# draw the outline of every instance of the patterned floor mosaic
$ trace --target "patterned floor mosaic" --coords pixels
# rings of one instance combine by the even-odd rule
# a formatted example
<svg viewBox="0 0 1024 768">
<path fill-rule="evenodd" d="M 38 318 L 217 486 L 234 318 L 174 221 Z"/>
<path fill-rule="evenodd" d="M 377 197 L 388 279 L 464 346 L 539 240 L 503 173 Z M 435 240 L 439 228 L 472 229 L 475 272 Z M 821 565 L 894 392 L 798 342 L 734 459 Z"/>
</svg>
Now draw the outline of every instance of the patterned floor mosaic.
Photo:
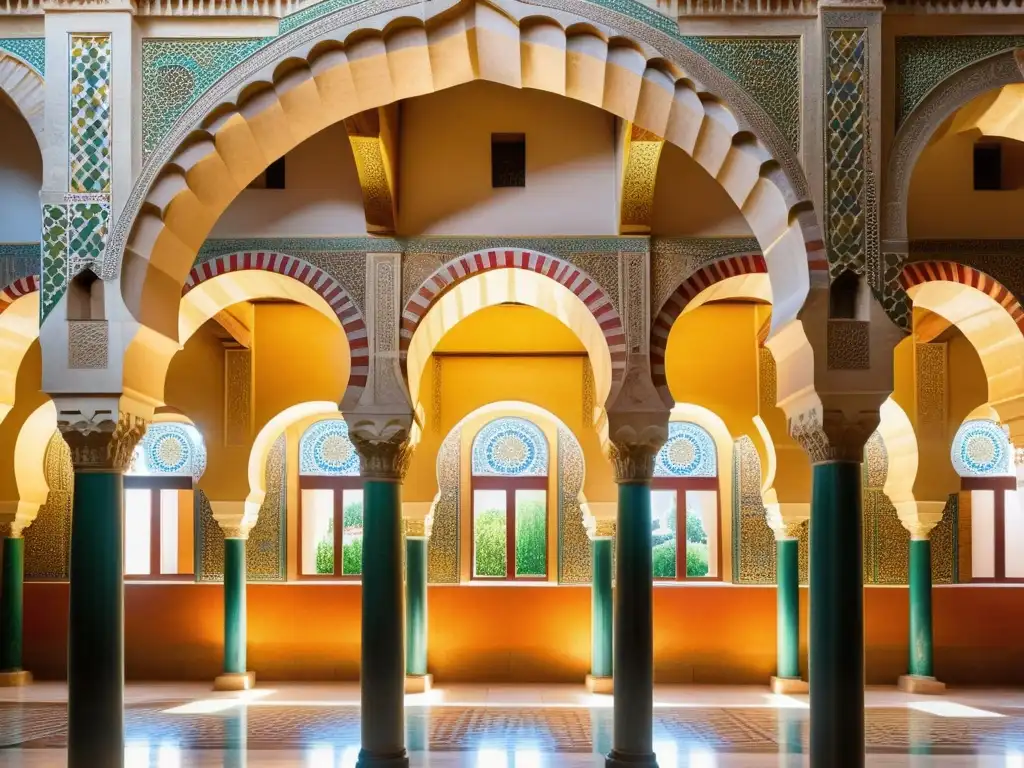
<svg viewBox="0 0 1024 768">
<path fill-rule="evenodd" d="M 186 702 L 170 701 L 126 706 L 125 729 L 128 750 L 147 744 L 183 750 L 244 750 L 250 753 L 266 750 L 349 750 L 359 744 L 359 709 L 351 706 L 250 704 L 205 714 L 168 712 Z M 605 753 L 611 746 L 612 710 L 562 707 L 445 707 L 407 707 L 407 743 L 411 751 L 428 753 L 505 752 L 511 754 L 524 749 L 547 755 Z M 986 716 L 940 716 L 904 708 L 878 708 L 866 710 L 868 755 L 1003 755 L 1019 753 L 1024 766 L 1024 709 L 989 708 Z M 807 747 L 809 712 L 804 709 L 681 707 L 655 710 L 654 741 L 687 752 L 697 749 L 716 754 L 805 754 Z M 4 758 L 23 751 L 66 748 L 66 706 L 58 703 L 1 703 L 0 708 L 0 765 L 8 764 Z"/>
</svg>

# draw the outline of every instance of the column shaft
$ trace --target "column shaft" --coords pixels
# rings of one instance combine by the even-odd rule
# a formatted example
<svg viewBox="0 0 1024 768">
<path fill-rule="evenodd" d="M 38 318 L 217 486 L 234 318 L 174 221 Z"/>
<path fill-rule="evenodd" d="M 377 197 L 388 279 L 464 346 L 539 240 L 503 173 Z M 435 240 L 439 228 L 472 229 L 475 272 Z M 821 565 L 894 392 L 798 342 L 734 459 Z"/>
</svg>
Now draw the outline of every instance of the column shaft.
<svg viewBox="0 0 1024 768">
<path fill-rule="evenodd" d="M 861 467 L 859 462 L 831 461 L 814 465 L 812 483 L 810 575 L 810 630 L 809 669 L 811 721 L 810 746 L 812 768 L 859 768 L 864 766 L 864 645 L 861 504 Z"/>
<path fill-rule="evenodd" d="M 247 658 L 246 567 L 245 538 L 225 538 L 224 563 L 224 674 L 242 674 L 246 672 Z"/>
<path fill-rule="evenodd" d="M 124 668 L 123 635 L 123 478 L 119 472 L 75 472 L 72 523 L 68 657 L 68 768 L 120 768 L 124 763 L 123 708 Z"/>
<path fill-rule="evenodd" d="M 912 539 L 910 543 L 909 572 L 910 639 L 909 648 L 909 675 L 924 677 L 933 677 L 932 593 L 932 583 L 930 539 Z"/>
<path fill-rule="evenodd" d="M 359 768 L 376 768 L 384 766 L 409 766 L 404 743 L 404 681 L 403 594 L 401 552 L 401 486 L 398 481 L 367 479 L 364 486 L 364 549 L 362 583 L 361 724 L 362 747 L 358 762 Z"/>
<path fill-rule="evenodd" d="M 418 537 L 406 537 L 406 675 L 427 675 L 427 539 Z"/>
<path fill-rule="evenodd" d="M 617 581 L 614 597 L 615 606 L 614 627 L 614 709 L 613 746 L 606 763 L 608 768 L 631 766 L 653 767 L 657 765 L 653 749 L 653 658 L 651 508 L 649 481 L 619 482 L 618 488 L 617 533 L 618 555 Z"/>
<path fill-rule="evenodd" d="M 777 541 L 777 677 L 781 678 L 800 678 L 799 655 L 799 572 L 798 539 L 780 537 Z"/>
<path fill-rule="evenodd" d="M 613 660 L 612 553 L 612 541 L 608 538 L 597 538 L 592 541 L 592 666 L 591 673 L 594 678 L 611 677 L 613 673 Z"/>
<path fill-rule="evenodd" d="M 0 672 L 14 672 L 22 670 L 23 629 L 24 539 L 7 537 L 3 541 L 2 591 L 0 595 Z"/>
</svg>

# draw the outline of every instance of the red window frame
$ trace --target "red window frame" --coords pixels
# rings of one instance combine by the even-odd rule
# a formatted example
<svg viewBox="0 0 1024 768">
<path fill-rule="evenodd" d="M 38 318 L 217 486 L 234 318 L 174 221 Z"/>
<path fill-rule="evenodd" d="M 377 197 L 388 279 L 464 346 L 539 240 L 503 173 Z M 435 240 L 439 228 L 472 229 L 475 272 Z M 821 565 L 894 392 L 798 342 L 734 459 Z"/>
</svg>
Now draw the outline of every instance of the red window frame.
<svg viewBox="0 0 1024 768">
<path fill-rule="evenodd" d="M 549 534 L 548 495 L 548 476 L 473 476 L 471 483 L 471 579 L 479 581 L 547 581 L 549 568 L 548 538 Z M 476 490 L 504 490 L 506 495 L 506 576 L 480 576 L 476 575 L 475 494 Z M 516 490 L 543 490 L 545 494 L 544 536 L 545 546 L 545 571 L 543 575 L 519 576 L 515 574 L 515 517 L 515 494 Z"/>
<path fill-rule="evenodd" d="M 653 477 L 651 485 L 651 491 L 674 491 L 676 495 L 676 527 L 677 539 L 676 572 L 674 577 L 656 577 L 655 582 L 704 581 L 723 581 L 721 550 L 722 546 L 721 525 L 721 496 L 718 477 Z M 716 576 L 690 577 L 686 575 L 686 492 L 691 491 L 705 491 L 711 490 L 716 493 Z"/>
<path fill-rule="evenodd" d="M 360 581 L 363 574 L 341 574 L 343 564 L 343 534 L 344 490 L 364 490 L 363 478 L 356 476 L 333 476 L 299 475 L 299 503 L 298 536 L 299 548 L 298 579 L 306 580 Z M 303 489 L 328 489 L 333 491 L 334 570 L 332 574 L 303 574 L 302 549 L 303 538 L 302 533 L 304 516 L 302 498 Z M 365 524 L 365 502 L 364 504 L 364 526 Z"/>
<path fill-rule="evenodd" d="M 194 557 L 193 559 L 193 573 L 164 574 L 160 572 L 161 530 L 161 490 L 193 490 L 193 478 L 184 476 L 124 476 L 123 490 L 150 490 L 150 574 L 126 574 L 122 563 L 123 578 L 128 581 L 195 581 Z M 123 509 L 122 516 L 128 511 Z"/>
<path fill-rule="evenodd" d="M 1018 489 L 1016 477 L 1001 476 L 999 477 L 966 477 L 961 479 L 961 491 L 990 491 L 994 494 L 993 515 L 994 558 L 993 565 L 994 577 L 975 577 L 971 574 L 970 583 L 1024 583 L 1024 577 L 1005 577 L 1005 491 Z M 973 525 L 973 509 L 972 511 L 972 527 Z"/>
</svg>

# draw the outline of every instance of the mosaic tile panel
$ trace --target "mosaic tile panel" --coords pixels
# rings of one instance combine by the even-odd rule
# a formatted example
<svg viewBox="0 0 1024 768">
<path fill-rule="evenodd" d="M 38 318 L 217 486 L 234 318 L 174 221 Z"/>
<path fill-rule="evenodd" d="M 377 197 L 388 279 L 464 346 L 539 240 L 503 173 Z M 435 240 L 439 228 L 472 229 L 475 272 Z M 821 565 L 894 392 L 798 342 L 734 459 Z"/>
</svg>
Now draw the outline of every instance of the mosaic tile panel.
<svg viewBox="0 0 1024 768">
<path fill-rule="evenodd" d="M 43 217 L 41 255 L 41 284 L 40 323 L 44 320 L 60 300 L 66 290 L 68 282 L 68 260 L 67 241 L 69 229 L 68 213 L 65 207 L 60 205 L 43 205 Z"/>
<path fill-rule="evenodd" d="M 45 75 L 45 38 L 0 38 L 0 51 L 12 54 L 23 60 L 33 68 L 41 75 Z"/>
<path fill-rule="evenodd" d="M 70 56 L 69 111 L 70 136 L 69 151 L 69 190 L 78 193 L 101 193 L 110 191 L 111 179 L 110 130 L 111 108 L 111 43 L 109 35 L 75 35 L 71 36 Z"/>
<path fill-rule="evenodd" d="M 169 39 L 147 38 L 142 41 L 142 137 L 144 155 L 148 155 L 165 135 L 177 119 L 190 106 L 224 74 L 270 42 L 273 38 L 206 39 Z"/>
<path fill-rule="evenodd" d="M 280 435 L 268 454 L 265 479 L 267 492 L 258 514 L 257 523 L 250 532 L 246 545 L 247 577 L 249 581 L 285 581 L 287 577 L 286 555 L 287 507 L 286 468 L 286 446 L 285 435 Z"/>
<path fill-rule="evenodd" d="M 506 417 L 493 420 L 485 425 L 474 438 L 472 452 L 472 474 L 482 476 L 546 476 L 548 472 L 548 445 L 543 433 L 534 423 L 518 417 Z"/>
<path fill-rule="evenodd" d="M 584 527 L 582 510 L 579 501 L 579 495 L 583 484 L 585 468 L 582 449 L 573 432 L 559 427 L 557 441 L 559 499 L 558 504 L 558 523 L 559 537 L 558 560 L 558 582 L 564 584 L 585 584 L 591 582 L 592 568 L 590 541 Z"/>
<path fill-rule="evenodd" d="M 776 124 L 794 151 L 799 151 L 800 144 L 801 64 L 801 47 L 799 37 L 746 38 L 738 37 L 687 37 L 680 38 L 682 42 L 743 87 Z"/>
<path fill-rule="evenodd" d="M 67 579 L 69 575 L 71 525 L 74 479 L 70 450 L 59 432 L 55 431 L 44 454 L 44 475 L 50 490 L 45 503 L 40 507 L 36 520 L 24 531 L 25 545 L 25 579 Z"/>
<path fill-rule="evenodd" d="M 428 546 L 428 582 L 456 584 L 460 582 L 459 563 L 459 517 L 461 501 L 461 471 L 460 462 L 461 428 L 451 430 L 438 451 L 437 464 L 439 495 L 433 509 L 433 524 Z"/>
<path fill-rule="evenodd" d="M 876 257 L 869 254 L 867 265 L 868 282 L 874 296 L 892 322 L 905 333 L 910 333 L 912 324 L 912 304 L 899 279 L 906 259 L 902 253 L 881 253 Z"/>
<path fill-rule="evenodd" d="M 687 422 L 671 422 L 669 426 L 668 439 L 655 456 L 654 477 L 714 477 L 718 475 L 716 446 L 713 439 L 708 432 L 698 425 Z"/>
<path fill-rule="evenodd" d="M 359 457 L 349 437 L 347 422 L 342 418 L 320 420 L 307 428 L 300 439 L 299 448 L 299 472 L 303 475 L 344 476 L 359 476 Z"/>
<path fill-rule="evenodd" d="M 958 582 L 957 551 L 957 535 L 959 494 L 951 494 L 943 511 L 942 519 L 931 532 L 931 556 L 932 578 L 934 584 L 949 584 Z"/>
<path fill-rule="evenodd" d="M 897 76 L 896 123 L 898 128 L 934 87 L 959 70 L 983 58 L 1024 45 L 1024 35 L 970 35 L 952 36 L 910 36 L 897 38 L 895 44 Z"/>
<path fill-rule="evenodd" d="M 127 474 L 137 476 L 150 476 L 165 475 L 190 477 L 197 483 L 205 471 L 207 464 L 207 456 L 205 442 L 200 432 L 191 424 L 168 423 L 150 424 L 134 451 Z"/>
<path fill-rule="evenodd" d="M 8 286 L 17 279 L 39 274 L 41 247 L 41 243 L 30 243 L 4 244 L 0 243 L 0 287 Z"/>
<path fill-rule="evenodd" d="M 826 165 L 826 215 L 828 256 L 833 277 L 848 265 L 864 265 L 866 254 L 864 195 L 866 183 L 867 57 L 867 29 L 828 29 L 826 35 L 826 116 L 825 139 Z"/>
<path fill-rule="evenodd" d="M 735 441 L 733 477 L 733 578 L 736 583 L 751 584 L 775 584 L 777 563 L 775 537 L 766 520 L 767 511 L 763 504 L 761 493 L 761 475 L 760 460 L 752 440 L 745 435 Z"/>
<path fill-rule="evenodd" d="M 951 446 L 951 459 L 955 471 L 962 477 L 978 477 L 1003 476 L 1011 474 L 1011 458 L 1012 448 L 1007 435 L 1000 424 L 994 421 L 982 419 L 975 419 L 964 422 L 957 431 Z"/>
<path fill-rule="evenodd" d="M 90 268 L 99 275 L 108 231 L 110 207 L 108 202 L 90 202 L 86 203 L 72 203 L 67 206 L 68 228 L 68 277 L 69 281 L 85 269 Z"/>
<path fill-rule="evenodd" d="M 798 567 L 799 581 L 801 585 L 805 585 L 809 584 L 809 555 L 810 533 L 811 524 L 810 521 L 800 527 L 798 542 Z"/>
</svg>

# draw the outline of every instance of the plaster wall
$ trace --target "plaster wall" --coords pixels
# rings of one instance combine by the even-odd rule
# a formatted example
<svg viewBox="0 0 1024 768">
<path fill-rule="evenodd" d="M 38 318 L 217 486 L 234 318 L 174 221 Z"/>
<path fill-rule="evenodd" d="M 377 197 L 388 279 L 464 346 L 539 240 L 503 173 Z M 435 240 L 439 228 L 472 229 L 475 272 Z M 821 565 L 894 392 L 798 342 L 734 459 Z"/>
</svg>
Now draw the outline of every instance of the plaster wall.
<svg viewBox="0 0 1024 768">
<path fill-rule="evenodd" d="M 399 181 L 399 229 L 402 234 L 529 235 L 596 235 L 617 233 L 614 117 L 594 107 L 542 91 L 515 89 L 488 83 L 472 83 L 403 102 Z M 526 138 L 526 188 L 491 188 L 491 133 L 524 133 Z"/>
<path fill-rule="evenodd" d="M 285 161 L 286 188 L 282 190 L 266 189 L 247 189 L 242 191 L 218 220 L 209 236 L 217 238 L 352 236 L 366 236 L 366 227 L 361 190 L 349 141 L 343 124 L 335 124 L 314 135 L 287 154 Z"/>
<path fill-rule="evenodd" d="M 32 243 L 40 241 L 41 223 L 41 210 L 39 196 L 42 180 L 42 159 L 36 139 L 30 127 L 2 92 L 0 92 L 0 184 L 0 243 Z"/>
</svg>

